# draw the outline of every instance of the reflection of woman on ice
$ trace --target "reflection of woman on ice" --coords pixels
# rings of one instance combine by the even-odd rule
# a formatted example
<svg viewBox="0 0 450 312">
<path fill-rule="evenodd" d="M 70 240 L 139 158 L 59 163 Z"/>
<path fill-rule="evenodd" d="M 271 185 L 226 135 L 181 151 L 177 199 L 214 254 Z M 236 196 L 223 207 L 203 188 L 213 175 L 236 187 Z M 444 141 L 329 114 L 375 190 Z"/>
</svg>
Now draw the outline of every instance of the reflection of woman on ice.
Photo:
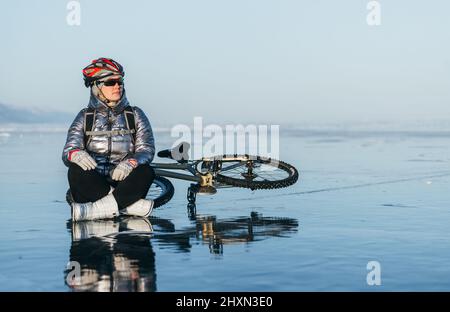
<svg viewBox="0 0 450 312">
<path fill-rule="evenodd" d="M 143 111 L 137 107 L 131 107 L 128 103 L 123 85 L 124 70 L 120 64 L 110 59 L 101 58 L 94 61 L 83 70 L 85 85 L 91 88 L 91 96 L 88 107 L 83 109 L 76 117 L 69 130 L 62 157 L 65 165 L 69 167 L 68 178 L 73 201 L 72 205 L 72 221 L 111 218 L 119 214 L 133 215 L 146 217 L 150 215 L 153 207 L 153 201 L 144 199 L 154 178 L 154 170 L 148 165 L 153 159 L 155 151 L 153 133 L 149 122 Z"/>
</svg>

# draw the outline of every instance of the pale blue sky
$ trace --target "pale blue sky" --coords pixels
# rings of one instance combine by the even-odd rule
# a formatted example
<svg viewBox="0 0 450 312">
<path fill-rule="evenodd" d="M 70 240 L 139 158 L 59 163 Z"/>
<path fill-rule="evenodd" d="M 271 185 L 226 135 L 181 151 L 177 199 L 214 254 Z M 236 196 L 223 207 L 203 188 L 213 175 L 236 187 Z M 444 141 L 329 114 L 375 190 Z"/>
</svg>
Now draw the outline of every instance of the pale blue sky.
<svg viewBox="0 0 450 312">
<path fill-rule="evenodd" d="M 322 1 L 318 0 L 191 0 L 137 1 L 81 0 L 81 26 L 67 26 L 67 0 L 16 0 L 0 2 L 0 102 L 21 107 L 35 107 L 76 112 L 88 103 L 88 91 L 82 83 L 81 69 L 93 59 L 102 56 L 114 58 L 125 67 L 127 95 L 131 103 L 144 109 L 156 124 L 170 124 L 192 121 L 193 116 L 203 116 L 206 123 L 241 122 L 260 122 L 279 123 L 378 120 L 403 120 L 423 118 L 447 118 L 450 114 L 450 2 L 442 0 L 427 1 L 411 0 L 381 0 L 381 26 L 369 27 L 366 22 L 367 0 Z"/>
</svg>

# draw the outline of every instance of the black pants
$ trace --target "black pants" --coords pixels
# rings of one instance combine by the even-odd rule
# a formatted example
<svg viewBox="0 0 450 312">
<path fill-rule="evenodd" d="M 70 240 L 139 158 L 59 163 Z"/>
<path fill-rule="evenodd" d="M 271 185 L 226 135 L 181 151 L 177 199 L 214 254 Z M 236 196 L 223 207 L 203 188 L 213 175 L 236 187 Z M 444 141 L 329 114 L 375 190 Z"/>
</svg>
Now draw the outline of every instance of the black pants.
<svg viewBox="0 0 450 312">
<path fill-rule="evenodd" d="M 155 175 L 153 168 L 148 165 L 140 165 L 133 170 L 123 181 L 113 181 L 93 170 L 89 170 L 85 171 L 76 164 L 70 163 L 68 173 L 68 177 L 70 188 L 74 201 L 79 203 L 94 202 L 108 194 L 111 186 L 115 187 L 113 194 L 120 209 L 123 209 L 142 198 L 145 198 L 154 179 Z"/>
</svg>

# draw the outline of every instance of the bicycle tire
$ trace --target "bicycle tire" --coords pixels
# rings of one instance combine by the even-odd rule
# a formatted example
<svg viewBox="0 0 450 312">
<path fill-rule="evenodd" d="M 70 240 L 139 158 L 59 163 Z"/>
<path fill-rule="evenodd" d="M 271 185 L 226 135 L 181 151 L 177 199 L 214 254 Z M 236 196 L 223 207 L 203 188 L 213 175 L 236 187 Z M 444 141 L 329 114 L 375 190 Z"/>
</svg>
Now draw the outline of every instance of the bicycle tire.
<svg viewBox="0 0 450 312">
<path fill-rule="evenodd" d="M 174 194 L 174 187 L 172 183 L 166 178 L 161 176 L 157 176 L 154 180 L 146 197 L 148 199 L 152 199 L 154 202 L 154 208 L 160 207 L 164 205 L 169 202 L 172 198 Z M 162 192 L 158 197 L 154 198 L 151 197 L 151 191 L 154 184 L 158 185 L 163 191 Z"/>
<path fill-rule="evenodd" d="M 251 179 L 230 177 L 220 173 L 220 170 L 216 177 L 217 182 L 237 187 L 248 188 L 252 190 L 265 189 L 274 189 L 287 187 L 296 183 L 299 177 L 298 170 L 294 166 L 282 161 L 258 156 L 240 155 L 235 154 L 231 155 L 216 156 L 215 159 L 225 161 L 233 161 L 234 159 L 238 160 L 245 158 L 255 163 L 262 164 L 274 167 L 283 171 L 288 175 L 286 178 L 269 181 L 270 180 L 256 181 Z"/>
</svg>

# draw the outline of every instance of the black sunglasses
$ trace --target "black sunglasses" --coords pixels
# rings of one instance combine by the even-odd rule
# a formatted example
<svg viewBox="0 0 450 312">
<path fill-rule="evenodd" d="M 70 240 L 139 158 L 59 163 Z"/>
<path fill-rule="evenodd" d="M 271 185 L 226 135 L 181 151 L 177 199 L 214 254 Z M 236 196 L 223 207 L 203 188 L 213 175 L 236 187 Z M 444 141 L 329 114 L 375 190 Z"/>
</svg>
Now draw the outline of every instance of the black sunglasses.
<svg viewBox="0 0 450 312">
<path fill-rule="evenodd" d="M 116 83 L 120 86 L 124 84 L 123 79 L 110 79 L 112 80 L 100 81 L 99 80 L 98 84 L 103 84 L 105 86 L 112 87 L 110 86 L 115 86 L 116 84 Z"/>
</svg>

